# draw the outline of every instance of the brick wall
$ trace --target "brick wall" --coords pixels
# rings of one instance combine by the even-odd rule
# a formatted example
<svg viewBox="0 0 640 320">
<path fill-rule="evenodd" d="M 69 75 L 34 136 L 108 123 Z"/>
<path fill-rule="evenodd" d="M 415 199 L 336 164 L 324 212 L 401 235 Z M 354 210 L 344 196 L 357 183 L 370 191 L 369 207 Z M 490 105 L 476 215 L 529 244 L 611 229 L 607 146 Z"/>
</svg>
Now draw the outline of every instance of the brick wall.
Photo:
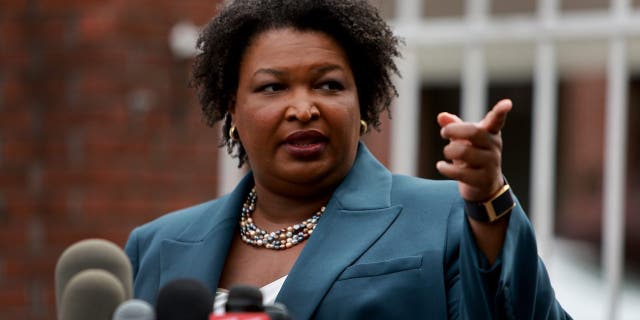
<svg viewBox="0 0 640 320">
<path fill-rule="evenodd" d="M 132 228 L 163 213 L 208 199 L 216 194 L 216 178 L 218 130 L 205 127 L 193 94 L 187 85 L 191 62 L 173 57 L 168 44 L 169 29 L 178 21 L 185 20 L 201 25 L 214 15 L 217 1 L 174 0 L 136 1 L 8 0 L 0 3 L 0 319 L 54 319 L 53 271 L 57 259 L 65 247 L 83 238 L 102 237 L 123 246 Z"/>
</svg>

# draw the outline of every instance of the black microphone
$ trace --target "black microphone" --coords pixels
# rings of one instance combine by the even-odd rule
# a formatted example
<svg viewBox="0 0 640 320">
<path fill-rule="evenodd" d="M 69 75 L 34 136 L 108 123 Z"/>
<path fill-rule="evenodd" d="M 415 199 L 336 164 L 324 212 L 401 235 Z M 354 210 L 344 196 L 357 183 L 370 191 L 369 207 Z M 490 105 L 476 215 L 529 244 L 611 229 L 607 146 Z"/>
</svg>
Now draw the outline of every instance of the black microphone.
<svg viewBox="0 0 640 320">
<path fill-rule="evenodd" d="M 199 281 L 192 279 L 177 279 L 166 284 L 159 292 L 156 304 L 156 310 L 157 320 L 207 320 L 213 308 L 213 298 L 209 290 Z"/>
<path fill-rule="evenodd" d="M 248 312 L 264 312 L 263 301 L 263 296 L 261 291 L 256 287 L 245 285 L 236 285 L 231 287 L 229 293 L 227 302 L 225 306 L 225 313 Z"/>
<path fill-rule="evenodd" d="M 125 290 L 119 279 L 107 271 L 99 269 L 88 269 L 78 273 L 69 280 L 61 297 L 59 297 L 58 320 L 84 320 L 88 319 L 105 320 L 111 320 L 115 309 L 125 300 Z"/>
<path fill-rule="evenodd" d="M 102 239 L 88 239 L 77 242 L 66 249 L 61 255 L 56 264 L 55 275 L 56 303 L 59 319 L 63 296 L 70 280 L 75 276 L 84 270 L 93 269 L 103 270 L 113 275 L 120 283 L 124 291 L 124 299 L 131 299 L 132 295 L 132 277 L 131 264 L 127 256 L 122 249 L 113 243 Z"/>
</svg>

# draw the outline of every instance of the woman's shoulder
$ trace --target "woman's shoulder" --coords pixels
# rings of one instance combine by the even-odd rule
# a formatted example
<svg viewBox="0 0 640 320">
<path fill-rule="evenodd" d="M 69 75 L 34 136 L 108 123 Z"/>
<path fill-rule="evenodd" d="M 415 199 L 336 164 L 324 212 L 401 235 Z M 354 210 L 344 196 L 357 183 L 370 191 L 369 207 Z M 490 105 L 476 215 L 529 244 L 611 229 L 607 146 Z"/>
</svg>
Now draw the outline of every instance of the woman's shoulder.
<svg viewBox="0 0 640 320">
<path fill-rule="evenodd" d="M 464 209 L 464 201 L 460 195 L 457 182 L 450 180 L 433 180 L 401 175 L 394 175 L 391 196 L 392 205 L 400 205 L 403 209 L 403 215 L 408 216 L 417 221 L 421 221 L 428 225 L 438 225 L 446 229 L 448 224 L 454 223 L 457 227 L 457 221 L 462 221 Z"/>
<path fill-rule="evenodd" d="M 458 186 L 457 181 L 449 180 L 435 180 L 397 174 L 393 174 L 392 192 L 396 198 L 420 199 L 424 199 L 432 202 L 434 199 L 446 201 L 457 201 L 461 200 L 457 186 Z"/>
<path fill-rule="evenodd" d="M 188 207 L 166 213 L 136 228 L 134 231 L 144 238 L 152 235 L 161 234 L 163 238 L 169 237 L 174 238 L 180 235 L 186 228 L 204 218 L 204 215 L 214 214 L 219 211 L 218 209 L 228 196 L 223 197 L 211 200 Z"/>
</svg>

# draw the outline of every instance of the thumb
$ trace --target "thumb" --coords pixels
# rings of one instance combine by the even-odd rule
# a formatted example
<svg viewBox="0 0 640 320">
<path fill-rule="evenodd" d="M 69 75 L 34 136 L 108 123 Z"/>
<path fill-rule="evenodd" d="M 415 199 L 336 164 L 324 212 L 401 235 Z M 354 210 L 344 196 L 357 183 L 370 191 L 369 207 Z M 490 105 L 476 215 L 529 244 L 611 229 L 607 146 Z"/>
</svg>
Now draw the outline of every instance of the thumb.
<svg viewBox="0 0 640 320">
<path fill-rule="evenodd" d="M 485 116 L 480 122 L 479 125 L 487 130 L 491 133 L 495 134 L 501 131 L 506 121 L 507 115 L 512 108 L 512 101 L 508 99 L 503 99 L 496 104 Z"/>
</svg>

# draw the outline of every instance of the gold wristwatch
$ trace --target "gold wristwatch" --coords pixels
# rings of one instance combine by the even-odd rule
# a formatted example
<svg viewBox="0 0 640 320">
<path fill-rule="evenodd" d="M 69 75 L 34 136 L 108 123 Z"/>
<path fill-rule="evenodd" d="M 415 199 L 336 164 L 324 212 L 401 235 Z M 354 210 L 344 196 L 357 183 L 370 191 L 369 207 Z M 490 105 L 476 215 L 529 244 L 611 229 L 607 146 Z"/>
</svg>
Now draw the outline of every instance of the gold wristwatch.
<svg viewBox="0 0 640 320">
<path fill-rule="evenodd" d="M 505 185 L 496 192 L 489 200 L 482 202 L 465 201 L 465 211 L 471 218 L 477 221 L 493 223 L 509 213 L 516 205 L 516 203 L 509 184 L 505 181 Z"/>
</svg>

